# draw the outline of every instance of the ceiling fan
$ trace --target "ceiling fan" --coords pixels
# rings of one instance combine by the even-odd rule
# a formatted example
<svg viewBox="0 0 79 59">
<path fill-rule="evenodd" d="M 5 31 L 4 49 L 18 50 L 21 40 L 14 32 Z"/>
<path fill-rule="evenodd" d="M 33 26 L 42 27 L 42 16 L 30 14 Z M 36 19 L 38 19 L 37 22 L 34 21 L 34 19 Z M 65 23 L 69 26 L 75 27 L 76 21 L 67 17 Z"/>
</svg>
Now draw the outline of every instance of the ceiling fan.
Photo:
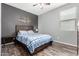
<svg viewBox="0 0 79 59">
<path fill-rule="evenodd" d="M 38 4 L 34 4 L 33 6 L 42 5 L 50 5 L 52 3 L 36 3 Z"/>
<path fill-rule="evenodd" d="M 32 5 L 35 6 L 33 7 L 38 6 L 39 6 L 42 10 L 44 6 L 50 6 L 52 4 L 50 3 L 37 3 Z"/>
</svg>

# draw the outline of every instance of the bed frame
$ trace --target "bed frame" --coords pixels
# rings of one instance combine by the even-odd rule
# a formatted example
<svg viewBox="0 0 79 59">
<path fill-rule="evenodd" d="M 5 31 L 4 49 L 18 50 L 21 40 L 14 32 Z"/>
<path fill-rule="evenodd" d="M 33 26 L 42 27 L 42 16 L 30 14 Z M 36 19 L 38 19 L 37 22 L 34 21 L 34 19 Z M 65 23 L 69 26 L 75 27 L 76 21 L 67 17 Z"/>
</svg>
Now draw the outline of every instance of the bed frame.
<svg viewBox="0 0 79 59">
<path fill-rule="evenodd" d="M 15 44 L 19 44 L 23 46 L 27 51 L 29 54 L 30 55 L 32 56 L 33 55 L 47 47 L 51 45 L 52 45 L 52 41 L 49 42 L 35 49 L 34 53 L 31 54 L 26 45 L 15 39 L 14 42 L 15 40 Z M 28 31 L 29 30 L 33 30 L 34 32 L 34 27 L 33 26 L 21 25 L 16 25 L 15 27 L 15 31 L 16 35 L 16 37 L 19 30 L 24 30 Z"/>
</svg>

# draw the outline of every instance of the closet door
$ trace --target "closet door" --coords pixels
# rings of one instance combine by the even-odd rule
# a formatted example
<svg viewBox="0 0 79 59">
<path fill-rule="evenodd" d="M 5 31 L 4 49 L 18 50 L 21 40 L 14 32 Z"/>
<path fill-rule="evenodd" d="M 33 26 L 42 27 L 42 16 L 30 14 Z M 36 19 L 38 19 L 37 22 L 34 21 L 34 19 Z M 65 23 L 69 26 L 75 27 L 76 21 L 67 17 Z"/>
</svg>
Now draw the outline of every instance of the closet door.
<svg viewBox="0 0 79 59">
<path fill-rule="evenodd" d="M 62 40 L 63 39 L 68 41 L 65 42 L 69 42 L 67 43 L 71 44 L 75 46 L 75 50 L 74 48 L 72 49 L 76 52 L 73 54 L 77 55 L 78 54 L 77 51 L 78 51 L 77 46 L 77 41 L 78 43 L 77 38 L 77 26 L 76 28 L 77 24 L 77 7 L 72 7 L 68 9 L 66 9 L 60 12 L 60 25 L 61 31 L 65 34 L 61 35 Z"/>
</svg>

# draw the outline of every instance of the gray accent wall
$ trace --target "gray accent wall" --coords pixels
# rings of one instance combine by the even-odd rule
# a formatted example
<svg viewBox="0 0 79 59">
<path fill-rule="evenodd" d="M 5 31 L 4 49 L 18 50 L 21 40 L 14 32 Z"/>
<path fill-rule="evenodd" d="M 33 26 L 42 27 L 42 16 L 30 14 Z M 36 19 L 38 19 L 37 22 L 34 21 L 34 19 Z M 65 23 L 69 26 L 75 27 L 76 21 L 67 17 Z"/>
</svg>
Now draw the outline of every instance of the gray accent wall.
<svg viewBox="0 0 79 59">
<path fill-rule="evenodd" d="M 77 7 L 77 13 L 79 13 L 78 7 L 79 8 L 79 4 L 77 3 L 66 4 L 66 5 L 60 7 L 43 14 L 42 15 L 38 16 L 38 28 L 39 28 L 39 33 L 45 33 L 45 34 L 49 34 L 55 38 L 53 40 L 57 42 L 64 43 L 64 44 L 73 45 L 73 46 L 77 46 L 77 31 L 75 30 L 75 31 L 62 31 L 62 30 L 60 30 L 60 13 L 62 11 L 73 7 Z M 78 20 L 78 17 L 76 18 L 76 22 Z M 71 11 L 72 12 L 72 11 Z M 78 15 L 77 16 L 78 16 Z M 77 23 L 76 24 L 77 24 Z"/>
<path fill-rule="evenodd" d="M 1 30 L 2 37 L 13 37 L 15 34 L 15 25 L 19 24 L 19 25 L 23 24 L 21 25 L 32 25 L 36 27 L 38 27 L 38 16 L 30 13 L 28 12 L 26 12 L 17 8 L 10 6 L 6 4 L 2 3 L 1 6 L 1 8 L 2 12 L 1 10 L 2 14 L 1 12 L 2 18 L 1 25 L 2 29 L 1 27 L 2 32 Z M 26 20 L 27 23 L 20 22 L 19 20 L 21 20 L 22 19 Z M 25 18 L 30 18 L 28 20 Z M 26 6 L 26 8 L 27 8 L 27 7 Z"/>
</svg>

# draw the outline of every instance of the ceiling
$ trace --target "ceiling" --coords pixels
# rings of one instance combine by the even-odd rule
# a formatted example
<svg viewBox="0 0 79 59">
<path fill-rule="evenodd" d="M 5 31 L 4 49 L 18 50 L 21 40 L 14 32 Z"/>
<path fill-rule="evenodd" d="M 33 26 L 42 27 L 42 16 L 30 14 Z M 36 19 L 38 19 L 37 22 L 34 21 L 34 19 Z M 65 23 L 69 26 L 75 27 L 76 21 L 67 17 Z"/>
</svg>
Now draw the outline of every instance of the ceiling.
<svg viewBox="0 0 79 59">
<path fill-rule="evenodd" d="M 36 3 L 5 3 L 12 6 L 23 10 L 31 13 L 36 15 L 40 15 L 49 11 L 56 8 L 66 4 L 67 3 L 51 3 L 51 5 L 46 5 L 48 6 L 44 5 L 42 10 L 40 7 L 41 6 L 36 5 L 38 6 L 32 6 Z"/>
</svg>

